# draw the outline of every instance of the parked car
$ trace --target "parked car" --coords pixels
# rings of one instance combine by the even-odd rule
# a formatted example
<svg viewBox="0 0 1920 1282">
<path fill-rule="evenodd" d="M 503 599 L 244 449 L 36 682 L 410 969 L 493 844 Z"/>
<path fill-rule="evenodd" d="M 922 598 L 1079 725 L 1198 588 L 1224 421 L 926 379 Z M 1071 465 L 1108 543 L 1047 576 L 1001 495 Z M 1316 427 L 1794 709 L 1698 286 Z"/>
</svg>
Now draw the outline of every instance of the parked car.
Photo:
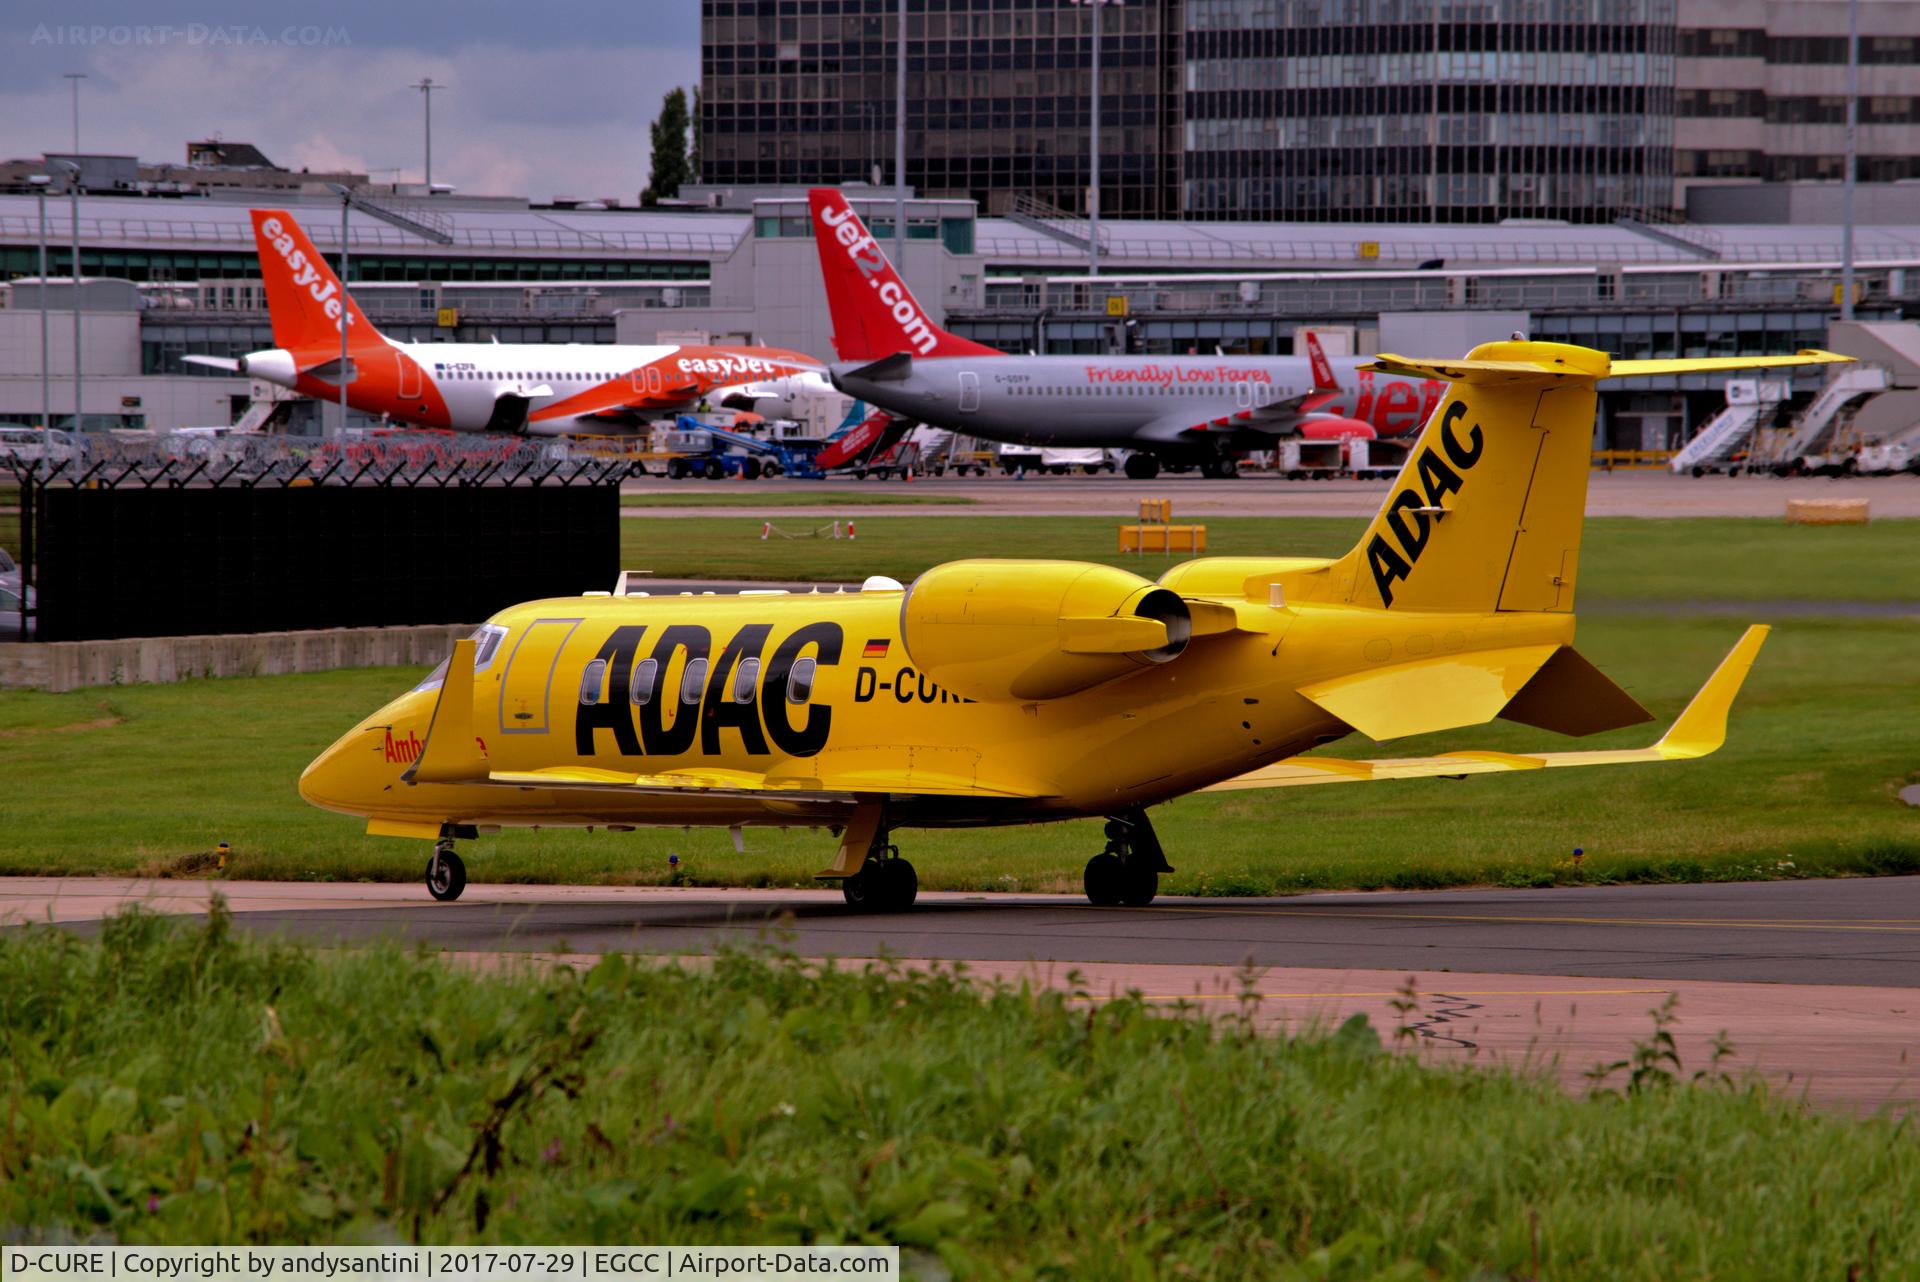
<svg viewBox="0 0 1920 1282">
<path fill-rule="evenodd" d="M 21 640 L 21 595 L 19 587 L 12 584 L 0 584 L 0 643 Z M 24 639 L 34 639 L 36 619 L 29 615 Z M 29 587 L 26 591 L 26 598 L 30 605 L 37 605 L 37 594 Z"/>
<path fill-rule="evenodd" d="M 47 430 L 17 426 L 0 427 L 0 470 L 37 465 L 79 461 L 85 451 L 72 433 L 54 429 Z"/>
</svg>

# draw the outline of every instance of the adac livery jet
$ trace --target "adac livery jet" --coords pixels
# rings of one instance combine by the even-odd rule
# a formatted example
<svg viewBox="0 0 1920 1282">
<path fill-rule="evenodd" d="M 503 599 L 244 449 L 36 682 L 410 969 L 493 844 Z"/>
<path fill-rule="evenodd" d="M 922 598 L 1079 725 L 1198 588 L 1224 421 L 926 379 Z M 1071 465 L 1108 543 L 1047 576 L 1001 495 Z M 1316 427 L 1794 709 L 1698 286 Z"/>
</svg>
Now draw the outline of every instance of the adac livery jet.
<svg viewBox="0 0 1920 1282">
<path fill-rule="evenodd" d="M 918 880 L 892 842 L 901 828 L 990 826 L 1106 816 L 1108 845 L 1086 864 L 1085 891 L 1095 904 L 1149 903 L 1167 866 L 1146 810 L 1193 790 L 1313 786 L 1702 757 L 1722 745 L 1728 709 L 1767 631 L 1752 627 L 1667 732 L 1650 746 L 1566 752 L 1461 751 L 1426 757 L 1334 758 L 1310 751 L 1356 731 L 1377 742 L 1501 719 L 1580 736 L 1650 720 L 1644 709 L 1574 649 L 1574 597 L 1599 379 L 1845 361 L 1824 351 L 1785 357 L 1612 361 L 1600 351 L 1545 342 L 1483 344 L 1462 361 L 1379 358 L 1375 371 L 1451 384 L 1360 542 L 1338 559 L 1273 555 L 1193 559 L 1151 581 L 1110 566 L 1059 560 L 962 560 L 929 568 L 908 587 L 873 579 L 858 593 L 584 597 L 535 601 L 501 611 L 427 680 L 350 729 L 304 771 L 299 790 L 313 804 L 366 818 L 369 833 L 438 840 L 426 876 L 436 898 L 456 898 L 466 878 L 452 842 L 489 826 L 814 825 L 839 832 L 839 852 L 825 870 L 855 906 L 906 907 Z"/>
<path fill-rule="evenodd" d="M 1209 475 L 1233 475 L 1235 454 L 1272 447 L 1278 437 L 1298 435 L 1324 439 L 1403 436 L 1424 424 L 1442 395 L 1441 382 L 1378 372 L 1358 357 L 1329 361 L 1314 348 L 1311 356 L 1013 356 L 941 329 L 912 294 L 843 195 L 835 189 L 813 189 L 810 205 L 839 359 L 832 367 L 833 382 L 843 391 L 901 417 L 990 440 L 1055 447 L 1121 447 L 1134 451 L 1126 470 L 1136 480 L 1156 476 L 1162 461 L 1197 464 Z"/>
<path fill-rule="evenodd" d="M 189 356 L 186 361 L 246 374 L 323 400 L 338 400 L 341 374 L 341 326 L 347 327 L 347 402 L 357 410 L 420 426 L 547 435 L 636 431 L 649 421 L 739 393 L 751 398 L 822 374 L 822 364 L 798 352 L 749 346 L 403 343 L 381 334 L 367 319 L 291 215 L 282 210 L 251 210 L 276 347 L 237 358 Z"/>
</svg>

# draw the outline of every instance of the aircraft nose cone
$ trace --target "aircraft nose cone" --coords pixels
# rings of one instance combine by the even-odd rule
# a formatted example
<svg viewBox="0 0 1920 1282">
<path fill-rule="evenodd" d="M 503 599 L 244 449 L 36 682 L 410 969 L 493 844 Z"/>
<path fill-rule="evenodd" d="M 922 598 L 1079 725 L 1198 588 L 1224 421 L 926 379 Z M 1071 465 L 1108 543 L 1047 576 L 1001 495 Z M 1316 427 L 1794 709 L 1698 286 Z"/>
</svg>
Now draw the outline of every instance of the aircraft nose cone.
<svg viewBox="0 0 1920 1282">
<path fill-rule="evenodd" d="M 313 760 L 301 774 L 298 784 L 299 795 L 308 803 L 321 808 L 350 813 L 360 813 L 355 801 L 365 790 L 354 763 L 349 757 L 349 747 L 355 736 L 348 736 L 333 744 Z"/>
</svg>

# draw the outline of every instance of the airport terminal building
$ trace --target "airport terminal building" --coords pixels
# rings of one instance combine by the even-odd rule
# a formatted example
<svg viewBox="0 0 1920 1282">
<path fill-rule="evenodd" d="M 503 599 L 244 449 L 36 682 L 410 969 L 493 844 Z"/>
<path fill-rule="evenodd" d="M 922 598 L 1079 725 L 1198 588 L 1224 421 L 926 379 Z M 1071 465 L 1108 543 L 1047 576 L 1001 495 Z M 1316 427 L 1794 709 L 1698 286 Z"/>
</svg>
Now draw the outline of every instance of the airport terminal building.
<svg viewBox="0 0 1920 1282">
<path fill-rule="evenodd" d="M 1089 274 L 1087 223 L 1069 218 L 981 217 L 970 200 L 909 199 L 902 269 L 917 294 L 957 332 L 1008 351 L 1291 352 L 1301 328 L 1320 330 L 1335 348 L 1450 354 L 1517 330 L 1636 357 L 1713 355 L 1825 345 L 1837 311 L 1841 228 L 1830 224 L 1575 225 L 1535 221 L 1514 225 L 1107 221 L 1099 228 L 1099 274 Z M 395 339 L 604 343 L 676 340 L 766 343 L 831 357 L 831 338 L 803 189 L 736 192 L 730 208 L 545 208 L 520 200 L 436 196 L 430 201 L 368 200 L 348 216 L 351 286 L 371 319 Z M 74 335 L 78 334 L 85 427 L 163 429 L 236 423 L 269 388 L 181 362 L 188 353 L 229 356 L 272 346 L 247 208 L 263 201 L 291 208 L 324 253 L 339 249 L 342 206 L 335 196 L 282 191 L 191 196 L 85 194 L 77 201 L 82 286 L 77 327 L 69 276 L 72 205 L 48 198 L 48 389 L 54 424 L 72 422 Z M 0 349 L 0 422 L 41 420 L 39 230 L 36 196 L 0 192 Z M 1890 207 L 1897 220 L 1858 229 L 1859 318 L 1900 320 L 1920 307 L 1920 219 Z M 1680 439 L 1719 402 L 1718 380 L 1694 374 L 1683 382 L 1609 389 L 1607 434 L 1631 447 Z M 895 247 L 893 192 L 853 189 L 853 202 L 891 253 Z M 291 423 L 318 423 L 307 404 Z"/>
</svg>

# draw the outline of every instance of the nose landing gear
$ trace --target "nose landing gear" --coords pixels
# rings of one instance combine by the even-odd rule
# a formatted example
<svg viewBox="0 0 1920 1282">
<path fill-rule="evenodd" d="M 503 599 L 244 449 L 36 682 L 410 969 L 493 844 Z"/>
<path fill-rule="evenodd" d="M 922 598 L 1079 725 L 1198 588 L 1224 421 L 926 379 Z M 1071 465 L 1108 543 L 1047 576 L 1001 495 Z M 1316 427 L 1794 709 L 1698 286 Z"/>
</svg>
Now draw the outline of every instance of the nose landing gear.
<svg viewBox="0 0 1920 1282">
<path fill-rule="evenodd" d="M 467 883 L 467 876 L 463 861 L 455 852 L 453 838 L 443 837 L 436 843 L 433 855 L 427 864 L 425 878 L 430 895 L 437 901 L 450 902 L 460 897 Z"/>
<path fill-rule="evenodd" d="M 1088 861 L 1083 876 L 1083 889 L 1093 906 L 1108 907 L 1117 906 L 1146 907 L 1157 895 L 1159 873 L 1173 871 L 1143 810 L 1136 809 L 1111 817 L 1105 827 L 1107 847 Z"/>
</svg>

